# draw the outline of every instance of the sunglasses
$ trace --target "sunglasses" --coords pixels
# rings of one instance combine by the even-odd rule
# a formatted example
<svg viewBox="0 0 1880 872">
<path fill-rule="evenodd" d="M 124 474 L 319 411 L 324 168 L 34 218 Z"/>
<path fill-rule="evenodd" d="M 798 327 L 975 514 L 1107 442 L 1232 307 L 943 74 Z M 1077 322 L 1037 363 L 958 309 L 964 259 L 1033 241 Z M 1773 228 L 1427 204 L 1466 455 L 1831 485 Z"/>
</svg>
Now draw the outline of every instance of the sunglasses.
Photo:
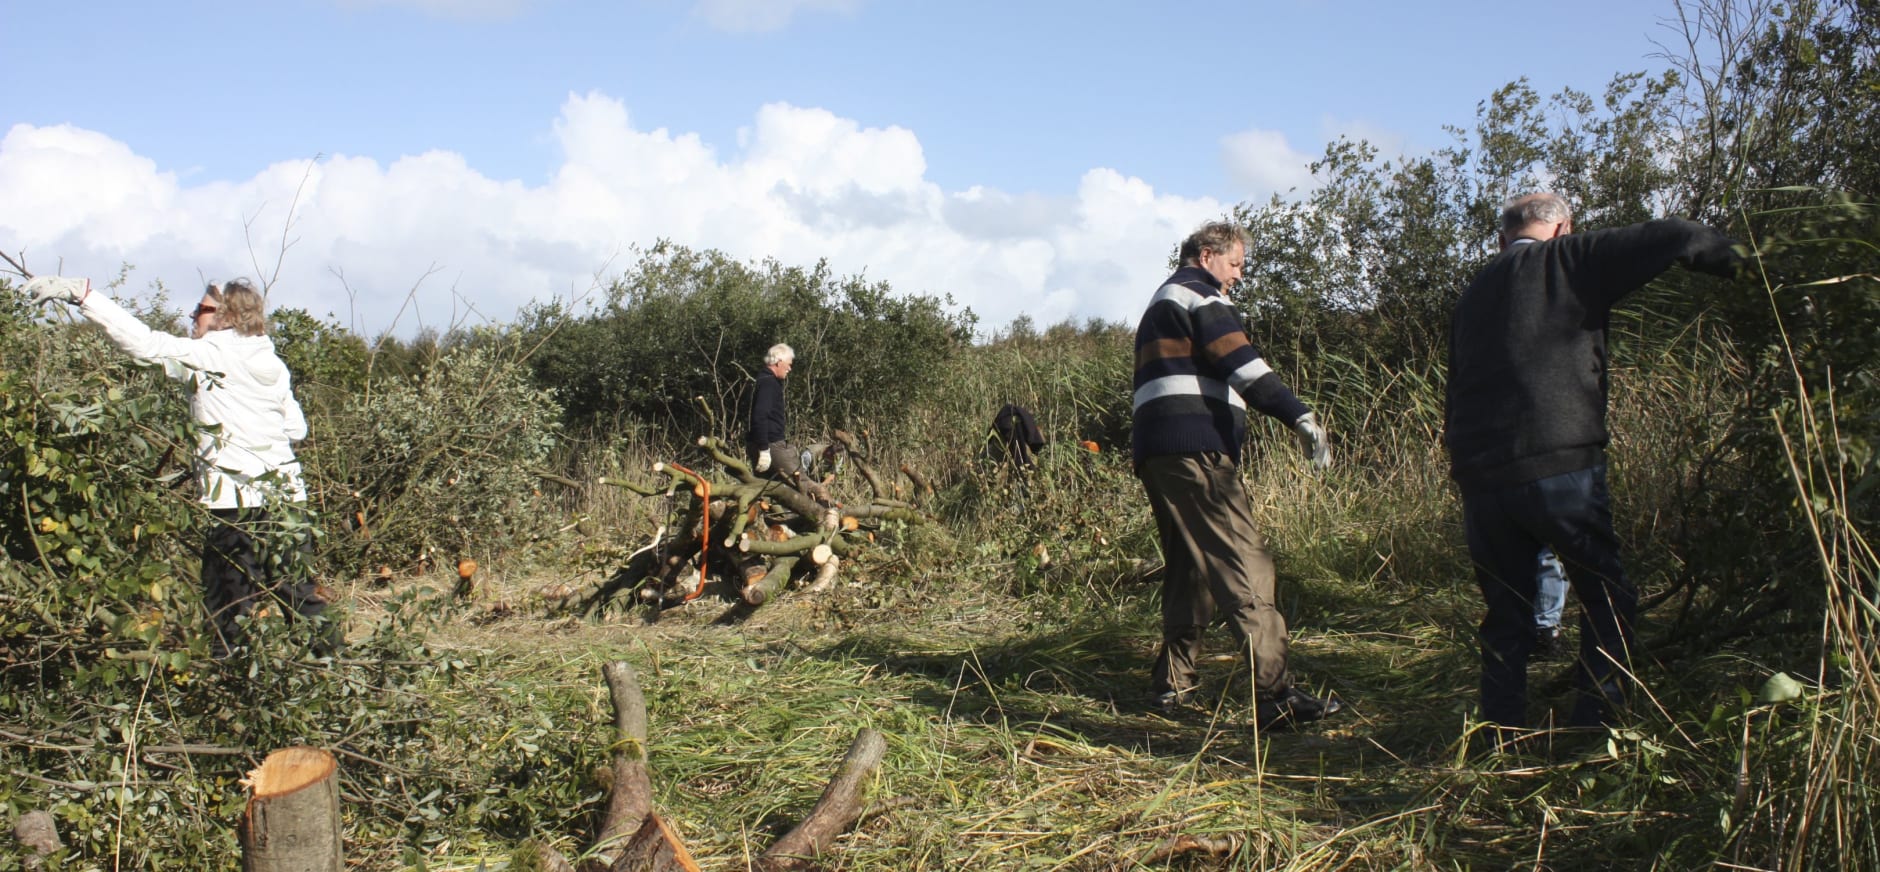
<svg viewBox="0 0 1880 872">
<path fill-rule="evenodd" d="M 213 305 L 209 305 L 199 304 L 194 310 L 192 314 L 192 318 L 199 318 L 206 314 L 212 314 L 217 311 L 217 307 Z"/>
</svg>

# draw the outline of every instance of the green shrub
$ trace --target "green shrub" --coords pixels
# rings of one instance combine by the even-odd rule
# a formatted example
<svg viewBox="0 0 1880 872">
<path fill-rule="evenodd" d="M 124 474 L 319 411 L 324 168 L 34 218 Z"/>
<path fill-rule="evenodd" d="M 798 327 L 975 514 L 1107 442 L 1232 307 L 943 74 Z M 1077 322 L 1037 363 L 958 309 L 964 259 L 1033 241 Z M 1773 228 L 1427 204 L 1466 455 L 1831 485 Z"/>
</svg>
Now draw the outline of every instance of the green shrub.
<svg viewBox="0 0 1880 872">
<path fill-rule="evenodd" d="M 349 533 L 331 538 L 328 557 L 342 567 L 364 559 L 407 565 L 430 553 L 443 557 L 499 554 L 539 529 L 535 496 L 536 474 L 549 456 L 559 434 L 561 409 L 550 392 L 534 386 L 511 338 L 494 335 L 453 347 L 422 373 L 376 381 L 349 395 L 329 418 L 311 422 L 309 439 L 302 447 L 316 506 L 329 517 L 329 527 L 350 522 Z"/>
</svg>

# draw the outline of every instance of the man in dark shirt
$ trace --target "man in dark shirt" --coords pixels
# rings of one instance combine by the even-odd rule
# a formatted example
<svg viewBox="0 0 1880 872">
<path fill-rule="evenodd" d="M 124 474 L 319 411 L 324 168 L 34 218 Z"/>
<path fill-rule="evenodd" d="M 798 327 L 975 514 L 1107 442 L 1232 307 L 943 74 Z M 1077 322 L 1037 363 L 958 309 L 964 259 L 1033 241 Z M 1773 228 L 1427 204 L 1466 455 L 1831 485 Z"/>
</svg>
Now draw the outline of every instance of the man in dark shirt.
<svg viewBox="0 0 1880 872">
<path fill-rule="evenodd" d="M 1578 727 L 1610 723 L 1631 661 L 1638 593 L 1624 573 L 1612 522 L 1606 472 L 1607 328 L 1612 305 L 1676 264 L 1718 275 L 1733 275 L 1741 261 L 1730 240 L 1709 227 L 1673 218 L 1574 235 L 1568 205 L 1557 195 L 1542 193 L 1513 199 L 1501 215 L 1501 251 L 1470 284 L 1457 303 L 1452 322 L 1445 438 L 1462 501 L 1467 541 L 1487 610 L 1481 625 L 1483 718 L 1508 728 L 1526 727 L 1526 665 L 1535 647 L 1536 554 L 1546 545 L 1561 559 L 1582 609 L 1577 677 L 1581 693 L 1569 721 Z"/>
<path fill-rule="evenodd" d="M 988 435 L 987 455 L 995 461 L 1009 462 L 1014 468 L 1022 472 L 1027 471 L 1034 465 L 1034 455 L 1046 444 L 1043 435 L 1029 409 L 1014 403 L 1007 403 L 996 413 L 991 431 Z"/>
<path fill-rule="evenodd" d="M 783 381 L 793 368 L 794 353 L 790 345 L 779 343 L 768 349 L 764 361 L 764 369 L 757 376 L 751 405 L 750 424 L 747 439 L 747 453 L 757 473 L 790 480 L 801 467 L 797 449 L 786 442 L 787 418 L 784 399 Z"/>
</svg>

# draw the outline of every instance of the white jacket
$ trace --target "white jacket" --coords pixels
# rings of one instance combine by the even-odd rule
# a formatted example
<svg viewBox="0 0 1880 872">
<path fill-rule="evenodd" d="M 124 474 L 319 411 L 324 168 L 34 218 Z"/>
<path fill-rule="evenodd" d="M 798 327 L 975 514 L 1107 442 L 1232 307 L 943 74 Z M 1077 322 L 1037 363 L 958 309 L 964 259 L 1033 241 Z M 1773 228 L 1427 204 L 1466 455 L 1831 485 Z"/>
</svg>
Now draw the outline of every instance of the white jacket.
<svg viewBox="0 0 1880 872">
<path fill-rule="evenodd" d="M 95 292 L 86 295 L 79 308 L 85 317 L 100 325 L 115 344 L 139 361 L 161 365 L 169 377 L 195 384 L 190 406 L 195 421 L 211 428 L 201 435 L 198 448 L 198 471 L 203 503 L 212 508 L 262 507 L 281 500 L 305 502 L 306 494 L 300 466 L 291 444 L 307 436 L 306 419 L 292 392 L 289 372 L 268 336 L 242 336 L 231 330 L 212 331 L 199 340 L 154 331 L 104 294 Z"/>
</svg>

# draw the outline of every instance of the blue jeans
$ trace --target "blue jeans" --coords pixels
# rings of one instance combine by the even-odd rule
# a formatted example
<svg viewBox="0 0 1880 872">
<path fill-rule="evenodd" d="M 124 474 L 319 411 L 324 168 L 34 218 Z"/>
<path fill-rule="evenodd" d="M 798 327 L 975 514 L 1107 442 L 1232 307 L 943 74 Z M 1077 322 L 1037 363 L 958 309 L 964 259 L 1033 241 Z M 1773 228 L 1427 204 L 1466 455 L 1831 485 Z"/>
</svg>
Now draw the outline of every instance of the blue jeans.
<svg viewBox="0 0 1880 872">
<path fill-rule="evenodd" d="M 1636 642 L 1633 632 L 1638 597 L 1621 564 L 1619 543 L 1613 530 L 1606 470 L 1604 464 L 1505 488 L 1462 490 L 1465 532 L 1486 609 L 1480 628 L 1482 663 L 1481 695 L 1483 719 L 1505 726 L 1526 726 L 1526 666 L 1533 649 L 1540 581 L 1536 572 L 1536 556 L 1544 545 L 1558 555 L 1581 605 L 1579 652 L 1576 672 L 1580 695 L 1569 722 L 1578 727 L 1610 723 L 1614 707 L 1624 702 L 1623 686 Z"/>
<path fill-rule="evenodd" d="M 1551 548 L 1543 547 L 1538 558 L 1537 581 L 1537 593 L 1535 603 L 1534 626 L 1537 631 L 1560 627 L 1569 586 L 1563 564 Z"/>
</svg>

